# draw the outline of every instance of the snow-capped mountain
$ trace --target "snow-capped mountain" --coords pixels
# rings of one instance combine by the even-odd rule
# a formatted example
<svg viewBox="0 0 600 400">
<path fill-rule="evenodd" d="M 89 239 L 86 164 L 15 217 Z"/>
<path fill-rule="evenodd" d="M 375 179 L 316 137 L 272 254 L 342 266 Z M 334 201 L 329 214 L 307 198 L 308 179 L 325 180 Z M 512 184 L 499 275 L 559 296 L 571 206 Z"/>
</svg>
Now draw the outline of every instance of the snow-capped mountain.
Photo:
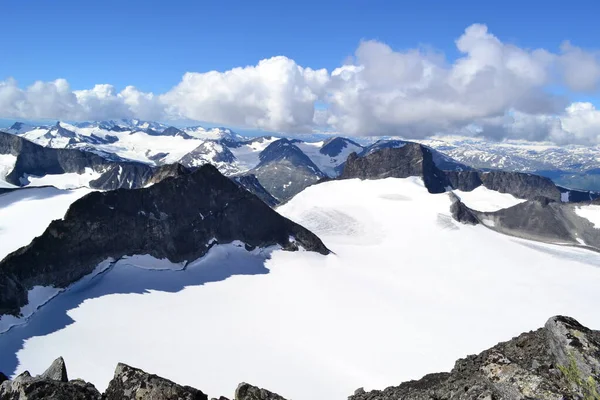
<svg viewBox="0 0 600 400">
<path fill-rule="evenodd" d="M 558 146 L 551 143 L 536 143 L 517 141 L 494 142 L 480 138 L 450 137 L 438 137 L 419 141 L 462 163 L 475 168 L 486 169 L 496 169 L 537 173 L 553 179 L 557 184 L 578 189 L 589 190 L 600 190 L 600 147 L 576 145 Z"/>
</svg>

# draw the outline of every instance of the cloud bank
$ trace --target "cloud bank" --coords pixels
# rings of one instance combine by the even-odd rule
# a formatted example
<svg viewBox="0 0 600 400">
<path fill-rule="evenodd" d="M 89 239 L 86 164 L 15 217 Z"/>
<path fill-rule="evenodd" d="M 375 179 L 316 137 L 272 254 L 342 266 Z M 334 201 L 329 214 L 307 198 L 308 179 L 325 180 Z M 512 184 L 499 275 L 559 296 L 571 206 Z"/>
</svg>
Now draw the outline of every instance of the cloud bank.
<svg viewBox="0 0 600 400">
<path fill-rule="evenodd" d="M 557 53 L 542 49 L 524 49 L 502 41 L 489 32 L 485 25 L 473 24 L 454 42 L 461 56 L 449 62 L 441 53 L 420 48 L 398 51 L 379 41 L 364 41 L 359 44 L 350 62 L 331 71 L 300 66 L 294 60 L 279 56 L 259 61 L 257 65 L 235 68 L 224 72 L 186 73 L 179 84 L 163 94 L 143 93 L 130 85 L 118 93 L 112 85 L 100 84 L 88 90 L 72 90 L 65 79 L 49 82 L 39 82 L 22 89 L 14 80 L 0 81 L 0 118 L 94 120 L 134 117 L 153 120 L 188 119 L 273 131 L 299 133 L 327 130 L 349 135 L 397 135 L 419 138 L 439 133 L 475 134 L 497 139 L 549 140 L 561 144 L 573 143 L 600 144 L 600 112 L 590 103 L 572 102 L 567 97 L 554 94 L 548 88 L 558 88 L 573 95 L 596 93 L 600 87 L 600 53 L 584 50 L 568 42 L 563 43 Z"/>
</svg>

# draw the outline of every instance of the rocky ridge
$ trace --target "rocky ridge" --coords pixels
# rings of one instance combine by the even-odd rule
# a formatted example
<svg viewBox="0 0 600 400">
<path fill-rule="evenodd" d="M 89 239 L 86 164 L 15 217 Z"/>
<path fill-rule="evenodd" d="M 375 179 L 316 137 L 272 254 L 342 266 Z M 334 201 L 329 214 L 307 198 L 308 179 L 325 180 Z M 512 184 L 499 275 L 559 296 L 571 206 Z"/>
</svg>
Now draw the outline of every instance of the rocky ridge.
<svg viewBox="0 0 600 400">
<path fill-rule="evenodd" d="M 544 197 L 559 202 L 563 201 L 566 193 L 570 201 L 588 201 L 595 196 L 592 192 L 572 191 L 556 186 L 549 178 L 527 173 L 500 171 L 482 171 L 470 169 L 443 170 L 435 159 L 435 151 L 421 144 L 410 142 L 403 142 L 394 147 L 382 147 L 374 149 L 360 156 L 355 153 L 349 155 L 339 179 L 381 179 L 389 177 L 404 178 L 411 176 L 419 176 L 423 178 L 426 188 L 432 193 L 440 193 L 453 189 L 465 191 L 471 191 L 480 186 L 502 193 L 507 193 L 521 199 L 532 200 L 540 197 Z"/>
<path fill-rule="evenodd" d="M 573 399 L 596 400 L 600 399 L 600 332 L 588 329 L 572 318 L 561 316 L 550 318 L 543 328 L 520 335 L 507 342 L 501 343 L 477 355 L 472 355 L 457 361 L 454 368 L 448 373 L 439 373 L 427 375 L 420 380 L 407 382 L 383 390 L 365 391 L 359 388 L 348 400 L 518 400 L 532 399 L 543 400 L 554 400 Z"/>
<path fill-rule="evenodd" d="M 506 342 L 500 343 L 481 353 L 458 360 L 451 371 L 426 375 L 419 380 L 406 382 L 381 390 L 366 391 L 360 388 L 348 400 L 534 400 L 600 400 L 600 331 L 589 330 L 571 317 L 556 316 L 549 319 L 543 328 L 522 334 Z M 12 380 L 4 380 L 0 385 L 0 400 L 61 400 L 65 399 L 98 400 L 208 400 L 208 396 L 198 389 L 179 385 L 171 381 L 119 362 L 106 391 L 102 394 L 91 384 L 79 379 L 68 380 L 65 362 L 60 357 L 41 376 L 33 377 L 26 371 Z M 233 400 L 286 400 L 281 395 L 242 382 L 235 391 Z M 211 400 L 230 400 L 226 397 L 220 396 Z"/>
<path fill-rule="evenodd" d="M 115 260 L 127 255 L 147 254 L 159 259 L 167 259 L 176 263 L 195 260 L 203 256 L 214 244 L 241 241 L 249 248 L 278 245 L 287 250 L 296 250 L 300 248 L 325 254 L 329 252 L 318 237 L 299 225 L 278 214 L 257 197 L 224 176 L 214 166 L 206 165 L 191 173 L 187 173 L 175 178 L 168 178 L 148 188 L 129 190 L 122 189 L 104 192 L 92 192 L 73 203 L 62 220 L 53 221 L 42 235 L 36 238 L 28 245 L 8 255 L 0 264 L 0 314 L 19 315 L 19 309 L 27 303 L 27 291 L 35 286 L 49 286 L 63 288 L 92 272 L 101 262 Z"/>
</svg>

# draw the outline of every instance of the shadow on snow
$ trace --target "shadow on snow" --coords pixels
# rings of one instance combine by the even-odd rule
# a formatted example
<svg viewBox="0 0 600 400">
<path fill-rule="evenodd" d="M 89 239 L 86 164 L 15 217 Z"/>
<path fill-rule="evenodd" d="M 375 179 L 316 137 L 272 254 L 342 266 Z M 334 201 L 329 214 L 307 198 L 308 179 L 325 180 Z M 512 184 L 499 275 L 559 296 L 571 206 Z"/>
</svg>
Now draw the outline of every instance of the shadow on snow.
<svg viewBox="0 0 600 400">
<path fill-rule="evenodd" d="M 203 258 L 189 264 L 184 270 L 151 270 L 124 264 L 119 264 L 88 280 L 76 283 L 43 306 L 24 324 L 15 326 L 5 333 L 0 334 L 0 371 L 9 376 L 14 374 L 18 366 L 17 354 L 24 346 L 25 341 L 36 336 L 44 336 L 65 328 L 75 321 L 66 312 L 76 308 L 86 300 L 113 294 L 143 294 L 153 290 L 173 293 L 178 292 L 189 286 L 198 286 L 206 283 L 222 281 L 234 275 L 251 275 L 266 274 L 270 271 L 264 266 L 271 252 L 265 249 L 260 253 L 246 251 L 243 247 L 239 248 L 232 245 L 214 246 Z"/>
</svg>

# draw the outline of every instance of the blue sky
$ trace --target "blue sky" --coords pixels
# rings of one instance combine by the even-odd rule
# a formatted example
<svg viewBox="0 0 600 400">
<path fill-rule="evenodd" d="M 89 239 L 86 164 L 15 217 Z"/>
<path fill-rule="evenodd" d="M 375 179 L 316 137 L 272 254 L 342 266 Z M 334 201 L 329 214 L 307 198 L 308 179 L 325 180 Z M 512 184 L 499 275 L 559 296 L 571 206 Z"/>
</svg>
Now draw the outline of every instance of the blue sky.
<svg viewBox="0 0 600 400">
<path fill-rule="evenodd" d="M 306 0 L 301 2 L 283 1 L 91 0 L 2 0 L 0 4 L 3 33 L 0 37 L 0 80 L 13 77 L 24 87 L 37 80 L 66 78 L 74 89 L 88 88 L 97 83 L 110 83 L 121 89 L 127 85 L 133 85 L 144 91 L 165 92 L 177 83 L 186 71 L 226 70 L 237 66 L 254 65 L 258 60 L 276 55 L 286 55 L 301 65 L 332 70 L 351 56 L 362 39 L 376 39 L 400 50 L 426 44 L 444 52 L 450 60 L 458 55 L 453 41 L 472 23 L 484 23 L 503 41 L 527 48 L 542 47 L 556 52 L 562 40 L 569 40 L 583 48 L 594 48 L 600 35 L 598 20 L 599 1 L 450 1 Z"/>
<path fill-rule="evenodd" d="M 473 130 L 497 139 L 550 140 L 559 143 L 600 143 L 600 29 L 598 0 L 569 1 L 457 1 L 307 0 L 303 1 L 73 0 L 0 0 L 1 29 L 0 42 L 0 120 L 86 120 L 133 118 L 169 121 L 193 120 L 221 126 L 287 133 L 337 132 L 348 135 L 400 135 L 417 138 L 437 134 L 470 134 Z"/>
</svg>

